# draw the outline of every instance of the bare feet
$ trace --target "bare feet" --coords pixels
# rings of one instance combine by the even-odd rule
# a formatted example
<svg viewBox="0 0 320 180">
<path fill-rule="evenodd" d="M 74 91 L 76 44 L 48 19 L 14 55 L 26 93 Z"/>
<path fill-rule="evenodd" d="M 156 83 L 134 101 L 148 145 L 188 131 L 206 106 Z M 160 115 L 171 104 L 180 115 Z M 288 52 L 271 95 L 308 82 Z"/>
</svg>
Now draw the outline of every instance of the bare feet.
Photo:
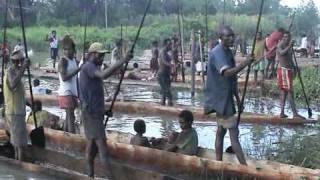
<svg viewBox="0 0 320 180">
<path fill-rule="evenodd" d="M 284 114 L 280 114 L 280 118 L 288 118 L 288 115 Z"/>
<path fill-rule="evenodd" d="M 294 114 L 293 117 L 295 119 L 299 119 L 306 120 L 306 118 L 298 114 Z"/>
</svg>

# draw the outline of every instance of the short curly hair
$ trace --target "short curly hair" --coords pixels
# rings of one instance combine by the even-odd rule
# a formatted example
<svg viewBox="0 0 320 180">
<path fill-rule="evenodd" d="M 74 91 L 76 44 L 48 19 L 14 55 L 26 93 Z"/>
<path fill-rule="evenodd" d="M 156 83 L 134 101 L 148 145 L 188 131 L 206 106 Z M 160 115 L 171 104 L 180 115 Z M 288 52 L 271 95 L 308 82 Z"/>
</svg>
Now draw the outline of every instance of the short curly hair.
<svg viewBox="0 0 320 180">
<path fill-rule="evenodd" d="M 146 125 L 144 121 L 140 119 L 139 119 L 135 121 L 134 124 L 134 129 L 137 133 L 141 133 L 141 134 L 145 133 L 146 129 Z"/>
</svg>

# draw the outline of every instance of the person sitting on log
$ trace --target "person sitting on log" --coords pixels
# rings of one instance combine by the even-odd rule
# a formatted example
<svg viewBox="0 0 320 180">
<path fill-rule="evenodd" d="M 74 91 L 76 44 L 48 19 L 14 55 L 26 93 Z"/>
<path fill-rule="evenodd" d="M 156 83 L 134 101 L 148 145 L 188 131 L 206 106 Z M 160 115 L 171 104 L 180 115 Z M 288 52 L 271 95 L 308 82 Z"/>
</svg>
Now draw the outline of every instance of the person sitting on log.
<svg viewBox="0 0 320 180">
<path fill-rule="evenodd" d="M 51 94 L 52 91 L 51 90 L 40 86 L 40 80 L 38 79 L 34 79 L 33 82 L 33 89 L 32 87 L 33 94 L 38 95 L 42 95 Z"/>
<path fill-rule="evenodd" d="M 36 101 L 38 100 L 34 101 L 34 110 L 36 114 L 37 120 L 38 125 L 41 126 L 57 130 L 62 130 L 62 128 L 60 124 L 59 123 L 59 117 L 45 110 L 42 110 L 42 105 L 41 101 Z M 33 113 L 31 112 L 28 117 L 27 122 L 29 124 L 34 124 L 33 115 Z"/>
<path fill-rule="evenodd" d="M 150 144 L 147 138 L 148 137 L 143 136 L 143 135 L 146 131 L 146 125 L 144 121 L 140 119 L 139 119 L 134 122 L 134 129 L 137 134 L 131 138 L 130 143 L 130 144 L 135 145 L 147 147 L 150 147 Z"/>
<path fill-rule="evenodd" d="M 180 127 L 182 130 L 177 136 L 175 140 L 175 136 L 171 137 L 171 138 L 173 142 L 171 144 L 169 140 L 169 146 L 165 149 L 168 151 L 184 154 L 189 155 L 195 155 L 197 154 L 198 144 L 198 136 L 196 130 L 192 127 L 193 119 L 193 115 L 191 111 L 187 110 L 184 110 L 180 112 L 179 117 L 179 121 Z"/>
</svg>

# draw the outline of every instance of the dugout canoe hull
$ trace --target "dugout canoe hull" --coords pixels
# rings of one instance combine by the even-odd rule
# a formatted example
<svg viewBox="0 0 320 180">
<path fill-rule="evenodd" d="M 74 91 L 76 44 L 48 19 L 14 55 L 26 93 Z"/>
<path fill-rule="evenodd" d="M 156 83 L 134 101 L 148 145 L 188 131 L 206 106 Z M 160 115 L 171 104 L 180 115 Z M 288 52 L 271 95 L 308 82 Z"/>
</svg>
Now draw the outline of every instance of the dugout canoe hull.
<svg viewBox="0 0 320 180">
<path fill-rule="evenodd" d="M 119 179 L 160 179 L 165 175 L 172 177 L 186 179 L 204 179 L 229 178 L 231 177 L 241 179 L 314 179 L 320 178 L 320 171 L 268 161 L 258 161 L 248 160 L 249 166 L 245 166 L 234 163 L 236 158 L 232 155 L 225 155 L 224 162 L 215 161 L 207 158 L 209 158 L 215 154 L 212 150 L 202 149 L 199 155 L 206 158 L 202 158 L 195 156 L 189 156 L 148 148 L 126 144 L 132 135 L 125 133 L 113 132 L 109 134 L 108 149 L 112 159 L 112 170 Z M 37 161 L 57 165 L 78 172 L 83 172 L 85 166 L 83 157 L 85 148 L 85 140 L 83 136 L 63 132 L 45 128 L 45 134 L 48 149 L 39 149 L 35 147 L 30 147 L 27 155 Z M 104 177 L 105 173 L 97 161 L 96 168 L 96 174 Z M 32 125 L 26 125 L 29 132 L 33 129 Z M 120 172 L 126 172 L 126 175 Z"/>
<path fill-rule="evenodd" d="M 162 106 L 156 103 L 130 101 L 132 102 L 121 102 L 119 101 L 114 104 L 114 112 L 129 113 L 129 114 L 136 113 L 148 115 L 160 115 L 158 116 L 164 115 L 175 116 L 177 117 L 180 112 L 184 109 L 188 109 L 192 111 L 196 121 L 216 121 L 216 117 L 215 114 L 208 115 L 204 115 L 202 108 L 198 108 L 186 106 L 173 106 L 175 107 Z M 305 120 L 293 118 L 288 118 L 284 119 L 277 116 L 257 115 L 251 114 L 243 114 L 240 123 L 247 123 L 262 124 L 267 123 L 267 124 L 290 125 L 294 125 L 313 124 L 319 121 L 314 119 Z M 58 97 L 55 95 L 34 95 L 34 99 L 42 101 L 43 106 L 58 106 Z M 111 105 L 109 101 L 106 105 L 106 109 Z"/>
</svg>

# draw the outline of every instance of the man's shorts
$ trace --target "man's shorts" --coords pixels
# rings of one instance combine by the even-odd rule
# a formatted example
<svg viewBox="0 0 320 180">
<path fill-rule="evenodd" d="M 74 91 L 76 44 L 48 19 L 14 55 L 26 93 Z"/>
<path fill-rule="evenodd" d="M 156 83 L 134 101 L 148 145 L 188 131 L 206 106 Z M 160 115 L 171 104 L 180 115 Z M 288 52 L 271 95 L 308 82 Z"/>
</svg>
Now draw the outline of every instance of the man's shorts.
<svg viewBox="0 0 320 180">
<path fill-rule="evenodd" d="M 69 95 L 71 96 L 60 96 L 58 97 L 59 103 L 59 107 L 62 109 L 74 109 L 78 106 L 77 97 L 73 96 Z"/>
<path fill-rule="evenodd" d="M 278 68 L 277 72 L 278 86 L 280 90 L 289 91 L 293 90 L 292 89 L 293 83 L 293 69 L 283 68 L 285 67 L 282 67 Z"/>
<path fill-rule="evenodd" d="M 225 116 L 221 116 L 217 115 L 217 122 L 218 126 L 221 126 L 226 129 L 229 129 L 237 127 L 237 117 L 235 116 L 231 116 L 227 117 Z"/>
</svg>

